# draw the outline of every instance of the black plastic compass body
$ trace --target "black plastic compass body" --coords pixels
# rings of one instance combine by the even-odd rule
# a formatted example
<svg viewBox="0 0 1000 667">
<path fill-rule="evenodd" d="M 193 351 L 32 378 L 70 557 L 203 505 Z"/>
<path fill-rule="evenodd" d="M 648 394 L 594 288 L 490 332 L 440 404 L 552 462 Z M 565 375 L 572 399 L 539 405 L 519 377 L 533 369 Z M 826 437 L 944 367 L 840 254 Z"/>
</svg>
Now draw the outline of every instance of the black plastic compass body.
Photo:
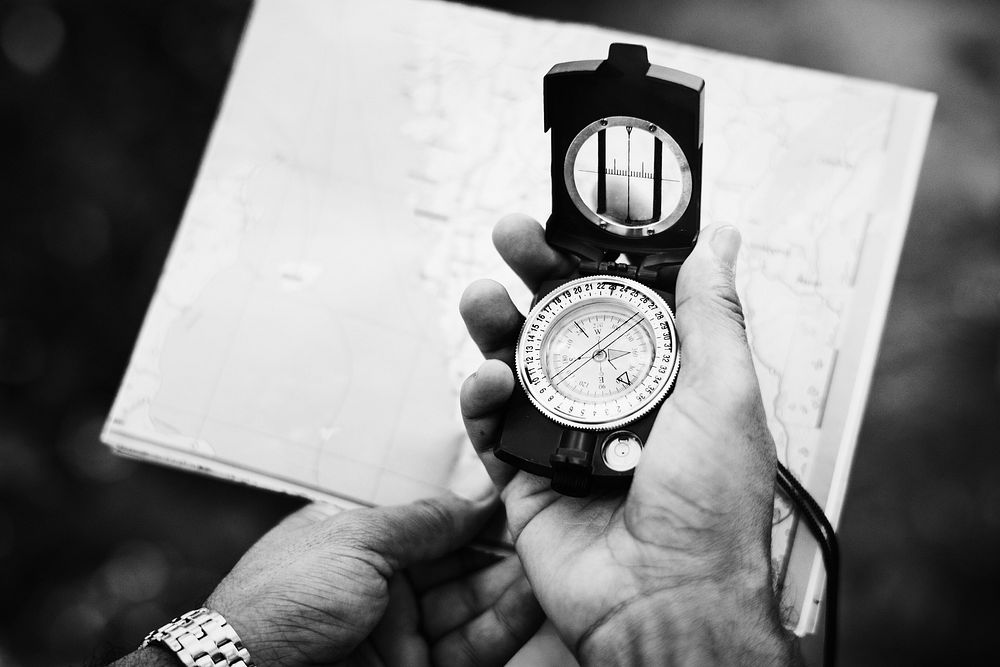
<svg viewBox="0 0 1000 667">
<path fill-rule="evenodd" d="M 703 81 L 695 76 L 649 64 L 645 47 L 613 43 L 606 61 L 580 61 L 555 65 L 544 78 L 545 126 L 552 134 L 552 213 L 545 228 L 548 243 L 581 259 L 575 275 L 541 285 L 517 342 L 514 370 L 519 382 L 508 407 L 502 437 L 494 452 L 500 459 L 532 473 L 551 477 L 554 490 L 579 497 L 603 486 L 623 485 L 630 480 L 660 405 L 669 393 L 679 370 L 679 350 L 672 310 L 677 271 L 694 246 L 700 227 Z"/>
</svg>

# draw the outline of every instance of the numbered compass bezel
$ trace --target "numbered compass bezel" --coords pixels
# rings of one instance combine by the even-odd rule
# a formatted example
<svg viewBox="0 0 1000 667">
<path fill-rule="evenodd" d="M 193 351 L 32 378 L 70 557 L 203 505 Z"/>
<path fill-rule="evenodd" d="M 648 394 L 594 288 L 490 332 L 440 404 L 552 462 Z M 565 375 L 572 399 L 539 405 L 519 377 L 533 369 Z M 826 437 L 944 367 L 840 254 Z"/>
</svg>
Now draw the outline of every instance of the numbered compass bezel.
<svg viewBox="0 0 1000 667">
<path fill-rule="evenodd" d="M 652 289 L 631 279 L 606 274 L 574 279 L 563 284 L 538 301 L 527 317 L 518 339 L 515 355 L 515 364 L 519 381 L 530 402 L 546 417 L 563 426 L 576 429 L 597 431 L 615 429 L 638 420 L 656 407 L 670 391 L 677 376 L 680 352 L 673 313 L 666 301 Z M 611 399 L 606 403 L 615 407 L 628 397 L 628 402 L 614 414 L 584 416 L 582 410 L 600 404 L 576 400 L 557 391 L 545 371 L 542 350 L 551 326 L 567 308 L 599 297 L 617 299 L 646 318 L 653 330 L 654 353 L 649 373 L 630 391 L 616 399 Z"/>
<path fill-rule="evenodd" d="M 691 202 L 693 187 L 691 168 L 684 151 L 675 139 L 655 123 L 633 116 L 610 116 L 595 121 L 583 128 L 573 139 L 564 157 L 563 176 L 564 184 L 571 201 L 585 218 L 603 230 L 624 237 L 639 237 L 652 235 L 670 228 L 681 219 Z M 654 222 L 642 225 L 625 225 L 608 216 L 603 216 L 585 202 L 576 184 L 576 166 L 580 151 L 589 140 L 598 133 L 615 127 L 631 127 L 649 134 L 657 139 L 675 160 L 679 168 L 681 193 L 675 206 L 671 211 Z"/>
</svg>

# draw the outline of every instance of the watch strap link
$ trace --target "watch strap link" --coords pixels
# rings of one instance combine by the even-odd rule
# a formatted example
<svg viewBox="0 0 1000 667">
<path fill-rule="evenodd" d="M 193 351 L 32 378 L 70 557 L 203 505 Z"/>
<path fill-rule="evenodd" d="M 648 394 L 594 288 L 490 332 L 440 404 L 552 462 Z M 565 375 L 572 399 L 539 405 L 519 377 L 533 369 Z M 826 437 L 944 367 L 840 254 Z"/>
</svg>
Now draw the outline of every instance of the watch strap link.
<svg viewBox="0 0 1000 667">
<path fill-rule="evenodd" d="M 172 651 L 185 667 L 255 667 L 246 648 L 237 633 L 220 613 L 204 608 L 200 608 L 186 613 L 147 635 L 140 648 L 156 643 Z"/>
</svg>

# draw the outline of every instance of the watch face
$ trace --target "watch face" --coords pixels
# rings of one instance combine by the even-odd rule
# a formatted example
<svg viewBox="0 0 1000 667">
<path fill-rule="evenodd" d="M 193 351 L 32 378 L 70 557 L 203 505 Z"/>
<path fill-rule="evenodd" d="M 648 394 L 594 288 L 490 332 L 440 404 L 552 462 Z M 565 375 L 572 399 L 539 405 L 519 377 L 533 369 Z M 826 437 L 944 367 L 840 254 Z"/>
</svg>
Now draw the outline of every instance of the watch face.
<svg viewBox="0 0 1000 667">
<path fill-rule="evenodd" d="M 629 423 L 647 413 L 668 393 L 678 370 L 678 353 L 673 316 L 668 305 L 656 292 L 635 281 L 612 276 L 593 276 L 570 281 L 540 300 L 528 316 L 518 342 L 515 358 L 520 381 L 534 405 L 553 420 L 567 426 L 586 429 L 610 429 Z"/>
<path fill-rule="evenodd" d="M 671 136 L 653 123 L 632 116 L 612 116 L 598 120 L 584 128 L 573 140 L 566 154 L 564 166 L 565 185 L 573 202 L 586 218 L 607 231 L 623 236 L 642 236 L 661 232 L 678 221 L 690 203 L 692 189 L 691 172 L 687 159 L 677 143 Z"/>
</svg>

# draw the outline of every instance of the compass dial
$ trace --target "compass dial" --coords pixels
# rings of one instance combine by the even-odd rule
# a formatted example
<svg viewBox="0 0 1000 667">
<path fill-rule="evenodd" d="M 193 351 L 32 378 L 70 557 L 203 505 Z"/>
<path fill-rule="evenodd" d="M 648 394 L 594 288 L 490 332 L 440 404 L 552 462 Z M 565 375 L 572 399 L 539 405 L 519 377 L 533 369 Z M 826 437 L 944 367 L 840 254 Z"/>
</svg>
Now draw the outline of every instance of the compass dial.
<svg viewBox="0 0 1000 667">
<path fill-rule="evenodd" d="M 540 300 L 528 315 L 517 345 L 516 363 L 520 380 L 533 404 L 553 420 L 567 426 L 586 429 L 612 429 L 637 419 L 654 407 L 669 391 L 678 370 L 678 353 L 673 316 L 668 305 L 656 292 L 635 281 L 619 277 L 595 276 L 571 280 Z"/>
<path fill-rule="evenodd" d="M 692 186 L 690 166 L 683 152 L 673 137 L 649 121 L 629 116 L 614 116 L 598 120 L 584 128 L 575 138 L 567 151 L 564 166 L 565 184 L 572 200 L 585 217 L 607 231 L 624 236 L 650 235 L 667 229 L 680 219 L 691 200 Z"/>
</svg>

